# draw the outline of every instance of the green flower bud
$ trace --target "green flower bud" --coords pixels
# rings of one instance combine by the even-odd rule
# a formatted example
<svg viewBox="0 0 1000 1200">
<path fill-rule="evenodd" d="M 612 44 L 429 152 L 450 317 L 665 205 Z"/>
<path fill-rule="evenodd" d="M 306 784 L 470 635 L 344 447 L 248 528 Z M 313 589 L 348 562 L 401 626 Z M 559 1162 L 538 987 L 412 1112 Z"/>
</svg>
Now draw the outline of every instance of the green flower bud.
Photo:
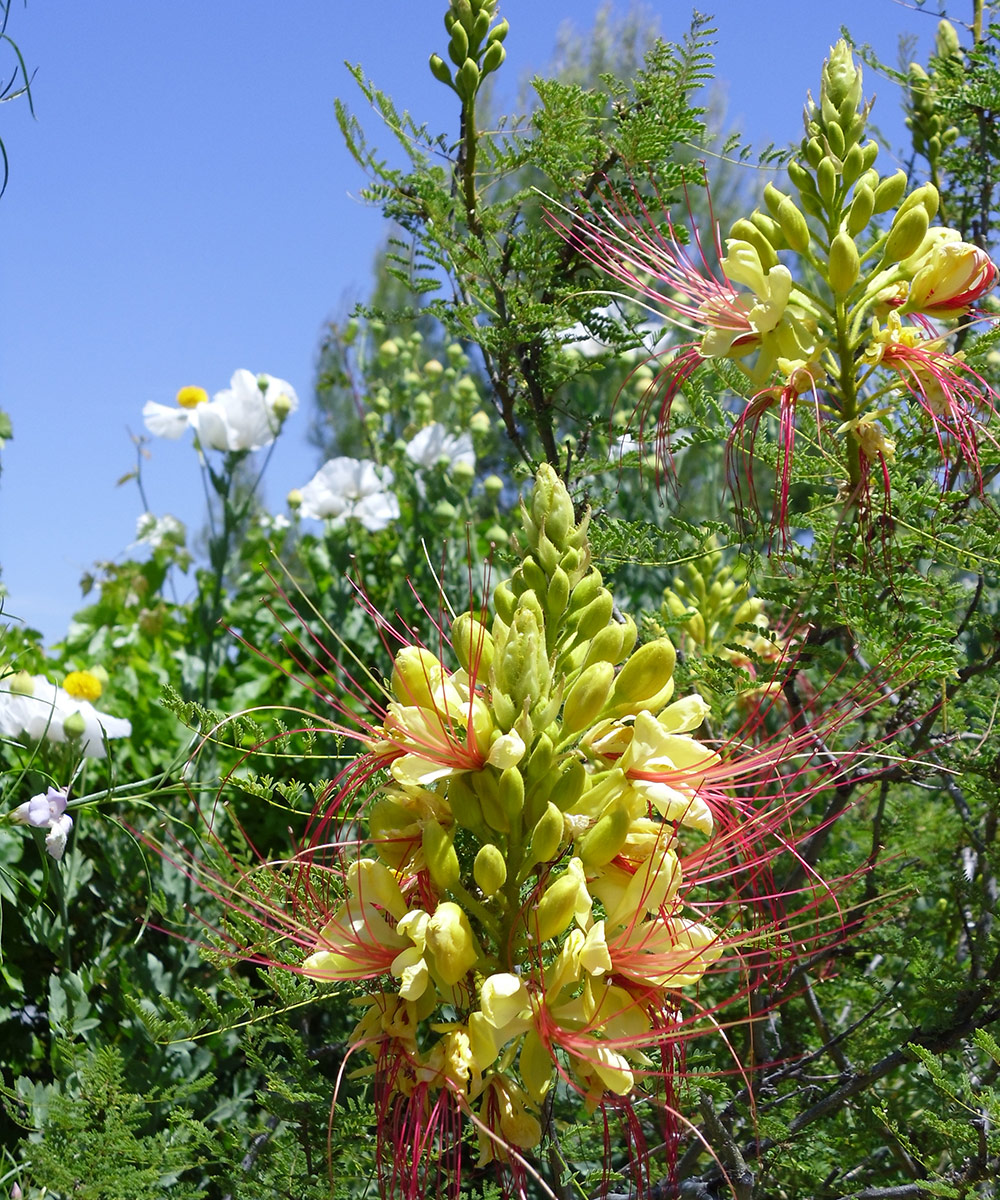
<svg viewBox="0 0 1000 1200">
<path fill-rule="evenodd" d="M 525 858 L 521 873 L 522 878 L 526 876 L 532 867 L 538 864 L 545 864 L 557 857 L 563 837 L 564 825 L 563 815 L 560 809 L 550 801 L 539 819 L 535 824 L 530 835 Z"/>
<path fill-rule="evenodd" d="M 866 229 L 874 212 L 875 200 L 875 195 L 872 188 L 860 182 L 855 190 L 854 196 L 846 217 L 846 230 L 853 238 Z"/>
<path fill-rule="evenodd" d="M 825 156 L 825 148 L 818 137 L 812 135 L 804 145 L 804 154 L 810 166 L 815 170 Z"/>
<path fill-rule="evenodd" d="M 757 252 L 765 272 L 769 270 L 779 262 L 773 246 L 758 228 L 749 220 L 745 218 L 740 218 L 731 226 L 730 237 L 748 242 L 754 247 Z"/>
<path fill-rule="evenodd" d="M 34 694 L 34 682 L 32 677 L 27 671 L 21 670 L 4 677 L 0 682 L 0 691 L 6 691 L 12 694 L 30 696 Z"/>
<path fill-rule="evenodd" d="M 882 180 L 875 189 L 874 213 L 879 214 L 887 211 L 897 206 L 904 196 L 908 180 L 906 172 L 900 169 L 893 175 Z"/>
<path fill-rule="evenodd" d="M 597 661 L 582 671 L 571 687 L 564 703 L 562 717 L 562 733 L 565 738 L 590 727 L 606 704 L 614 681 L 615 671 L 611 661 Z"/>
<path fill-rule="evenodd" d="M 71 740 L 82 737 L 86 730 L 86 723 L 84 717 L 80 712 L 76 711 L 68 715 L 63 722 L 63 731 L 66 737 Z"/>
<path fill-rule="evenodd" d="M 518 767 L 509 767 L 501 773 L 499 781 L 499 803 L 509 821 L 513 822 L 519 817 L 524 805 L 525 787 L 523 778 Z"/>
<path fill-rule="evenodd" d="M 484 493 L 491 504 L 495 504 L 502 493 L 504 485 L 502 478 L 492 473 L 483 480 L 483 487 Z"/>
<path fill-rule="evenodd" d="M 480 957 L 480 950 L 466 914 L 458 905 L 450 901 L 440 903 L 427 925 L 426 944 L 433 956 L 435 967 L 442 980 L 449 986 L 454 986 L 476 965 Z"/>
<path fill-rule="evenodd" d="M 935 44 L 935 55 L 939 58 L 957 57 L 961 55 L 961 45 L 955 27 L 947 20 L 941 20 L 938 26 Z"/>
<path fill-rule="evenodd" d="M 879 146 L 874 140 L 870 140 L 861 147 L 862 155 L 862 167 L 863 173 L 871 170 L 878 155 Z"/>
<path fill-rule="evenodd" d="M 499 21 L 490 31 L 487 39 L 488 45 L 497 42 L 502 42 L 506 37 L 509 31 L 509 22 L 504 18 Z"/>
<path fill-rule="evenodd" d="M 916 251 L 927 232 L 929 223 L 927 211 L 920 203 L 906 211 L 899 210 L 891 226 L 883 248 L 882 263 L 886 265 L 900 261 L 908 257 Z"/>
<path fill-rule="evenodd" d="M 835 195 L 837 186 L 837 169 L 832 159 L 824 157 L 817 168 L 816 179 L 818 193 L 827 206 L 831 205 Z"/>
<path fill-rule="evenodd" d="M 817 194 L 817 182 L 810 171 L 799 162 L 793 159 L 788 163 L 787 170 L 790 180 L 800 193 Z"/>
<path fill-rule="evenodd" d="M 843 159 L 846 146 L 844 134 L 839 124 L 831 122 L 827 124 L 826 129 L 827 139 L 830 150 L 836 158 Z"/>
<path fill-rule="evenodd" d="M 446 797 L 456 824 L 462 828 L 474 830 L 478 829 L 484 824 L 484 814 L 479 795 L 465 775 L 457 775 L 448 780 Z M 484 777 L 477 776 L 477 781 Z"/>
<path fill-rule="evenodd" d="M 676 659 L 676 651 L 668 638 L 659 638 L 638 648 L 622 667 L 616 678 L 610 699 L 604 713 L 606 717 L 618 718 L 647 709 L 654 714 L 669 698 L 673 691 L 672 675 Z"/>
<path fill-rule="evenodd" d="M 547 620 L 555 624 L 565 611 L 568 604 L 570 592 L 570 581 L 568 575 L 558 564 L 553 571 L 547 589 L 544 593 L 545 599 L 545 611 Z"/>
<path fill-rule="evenodd" d="M 860 146 L 854 145 L 846 154 L 843 166 L 843 177 L 845 185 L 850 186 L 855 183 L 865 168 L 864 159 L 864 154 Z"/>
<path fill-rule="evenodd" d="M 805 218 L 802 213 L 789 196 L 785 197 L 779 204 L 776 216 L 778 222 L 790 248 L 797 253 L 803 253 L 808 249 L 810 242 L 810 234 Z"/>
<path fill-rule="evenodd" d="M 782 202 L 789 199 L 787 195 L 769 181 L 765 186 L 763 195 L 768 208 L 772 216 L 776 219 L 778 218 L 778 211 Z"/>
<path fill-rule="evenodd" d="M 442 58 L 436 54 L 432 54 L 429 60 L 429 64 L 431 72 L 435 79 L 449 87 L 453 87 L 452 76 L 451 70 Z"/>
<path fill-rule="evenodd" d="M 603 588 L 603 580 L 601 574 L 596 568 L 592 568 L 576 585 L 572 592 L 568 609 L 572 613 L 578 613 L 593 601 L 601 592 Z"/>
<path fill-rule="evenodd" d="M 507 581 L 501 581 L 494 590 L 493 597 L 494 608 L 498 617 L 508 626 L 512 620 L 516 605 L 516 599 Z"/>
<path fill-rule="evenodd" d="M 850 291 L 857 279 L 860 271 L 860 257 L 854 239 L 842 230 L 834 238 L 831 244 L 829 263 L 829 280 L 831 288 L 836 294 L 843 295 Z"/>
<path fill-rule="evenodd" d="M 539 469 L 530 501 L 530 513 L 534 524 L 540 531 L 544 531 L 556 546 L 562 547 L 568 535 L 575 525 L 575 516 L 572 502 L 564 484 L 550 464 L 544 463 Z"/>
<path fill-rule="evenodd" d="M 591 641 L 583 663 L 583 668 L 602 662 L 616 664 L 630 651 L 634 642 L 634 634 L 628 647 L 624 649 L 624 642 L 629 633 L 628 620 L 624 626 L 613 621 L 595 635 Z M 634 632 L 635 627 L 632 621 L 631 627 Z"/>
<path fill-rule="evenodd" d="M 610 592 L 602 591 L 579 615 L 576 624 L 578 640 L 583 641 L 588 640 L 605 628 L 612 619 L 614 603 Z"/>
<path fill-rule="evenodd" d="M 510 540 L 507 532 L 501 525 L 494 523 L 485 532 L 484 536 L 487 542 L 495 546 L 502 547 L 506 546 Z"/>
<path fill-rule="evenodd" d="M 845 101 L 850 101 L 855 108 L 861 97 L 861 70 L 855 65 L 850 47 L 842 37 L 831 50 L 829 57 L 824 63 L 821 80 L 821 94 L 829 98 L 832 103 L 839 108 Z"/>
<path fill-rule="evenodd" d="M 498 42 L 492 42 L 487 48 L 482 60 L 482 72 L 484 75 L 496 71 L 502 64 L 506 56 L 505 48 Z"/>
<path fill-rule="evenodd" d="M 494 649 L 493 638 L 480 619 L 469 612 L 464 612 L 458 616 L 452 624 L 451 631 L 452 644 L 462 668 L 471 675 L 476 675 L 482 678 L 487 674 L 493 661 Z"/>
<path fill-rule="evenodd" d="M 772 246 L 777 250 L 785 248 L 787 244 L 779 226 L 773 218 L 756 209 L 751 215 L 750 220 L 752 224 L 758 228 Z"/>
<path fill-rule="evenodd" d="M 463 101 L 470 101 L 475 95 L 478 89 L 480 80 L 480 72 L 477 64 L 472 58 L 467 58 L 459 69 L 455 81 L 455 90 Z"/>
<path fill-rule="evenodd" d="M 455 23 L 452 28 L 448 51 L 450 59 L 457 67 L 461 67 L 469 56 L 469 39 L 467 31 L 460 23 Z"/>
<path fill-rule="evenodd" d="M 571 810 L 577 803 L 585 790 L 588 780 L 587 772 L 583 762 L 573 757 L 565 766 L 556 780 L 550 794 L 551 802 L 563 812 Z"/>
<path fill-rule="evenodd" d="M 507 872 L 505 859 L 499 848 L 491 843 L 485 843 L 478 852 L 473 867 L 473 877 L 484 896 L 491 897 L 501 889 L 506 881 Z"/>
<path fill-rule="evenodd" d="M 589 871 L 608 865 L 619 853 L 625 844 L 632 824 L 632 817 L 627 803 L 623 797 L 611 803 L 604 813 L 576 844 L 576 853 Z"/>
<path fill-rule="evenodd" d="M 573 919 L 580 886 L 578 878 L 567 872 L 550 884 L 539 900 L 535 909 L 535 924 L 529 919 L 529 929 L 536 933 L 539 942 L 545 942 L 563 933 Z"/>
<path fill-rule="evenodd" d="M 422 832 L 422 849 L 429 874 L 436 887 L 441 891 L 448 890 L 460 880 L 460 866 L 453 842 L 453 833 L 448 832 L 434 820 L 425 820 Z"/>
</svg>

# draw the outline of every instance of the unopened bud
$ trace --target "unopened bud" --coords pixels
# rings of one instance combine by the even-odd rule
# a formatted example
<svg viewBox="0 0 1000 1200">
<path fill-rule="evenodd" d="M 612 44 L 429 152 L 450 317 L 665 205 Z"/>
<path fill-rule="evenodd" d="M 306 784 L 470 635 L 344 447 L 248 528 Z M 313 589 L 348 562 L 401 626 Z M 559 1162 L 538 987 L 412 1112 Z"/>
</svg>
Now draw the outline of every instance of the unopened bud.
<svg viewBox="0 0 1000 1200">
<path fill-rule="evenodd" d="M 860 176 L 865 168 L 863 149 L 855 144 L 846 154 L 843 166 L 843 179 L 846 186 L 852 186 Z"/>
<path fill-rule="evenodd" d="M 422 833 L 422 850 L 427 868 L 433 882 L 440 891 L 445 891 L 454 886 L 460 878 L 460 866 L 453 843 L 453 836 L 434 820 L 430 819 L 424 822 Z"/>
<path fill-rule="evenodd" d="M 904 196 L 908 180 L 906 172 L 900 169 L 893 175 L 882 180 L 875 189 L 874 198 L 874 213 L 878 214 L 888 211 L 897 206 Z"/>
<path fill-rule="evenodd" d="M 577 853 L 586 868 L 593 870 L 607 865 L 619 854 L 627 839 L 632 821 L 628 805 L 623 798 L 612 803 L 601 817 L 583 836 L 576 845 Z"/>
<path fill-rule="evenodd" d="M 564 826 L 563 814 L 559 807 L 550 801 L 531 832 L 522 871 L 526 874 L 531 867 L 549 862 L 557 856 L 563 836 Z"/>
<path fill-rule="evenodd" d="M 509 821 L 515 821 L 520 814 L 524 806 L 525 787 L 523 778 L 517 766 L 508 768 L 501 773 L 499 784 L 499 802 Z"/>
<path fill-rule="evenodd" d="M 790 248 L 797 253 L 803 253 L 808 249 L 810 242 L 810 233 L 804 216 L 789 196 L 785 197 L 779 204 L 776 218 Z"/>
<path fill-rule="evenodd" d="M 816 181 L 819 195 L 828 206 L 832 203 L 836 192 L 837 182 L 837 169 L 832 159 L 824 157 L 817 168 Z"/>
<path fill-rule="evenodd" d="M 82 737 L 86 730 L 86 724 L 83 716 L 78 710 L 68 715 L 63 722 L 63 731 L 66 737 L 71 740 Z"/>
<path fill-rule="evenodd" d="M 843 295 L 850 291 L 857 279 L 860 271 L 860 257 L 854 239 L 842 230 L 834 238 L 831 244 L 829 260 L 829 280 L 832 290 L 839 295 Z"/>
<path fill-rule="evenodd" d="M 497 70 L 502 64 L 506 56 L 506 52 L 503 46 L 498 42 L 493 42 L 487 48 L 482 60 L 482 72 L 484 75 Z"/>
<path fill-rule="evenodd" d="M 765 273 L 779 262 L 774 248 L 761 231 L 749 220 L 745 218 L 739 218 L 730 229 L 730 238 L 749 242 L 757 252 Z"/>
<path fill-rule="evenodd" d="M 462 66 L 468 57 L 469 51 L 469 38 L 467 32 L 461 23 L 455 23 L 452 27 L 448 50 L 449 56 L 454 64 L 458 67 Z"/>
<path fill-rule="evenodd" d="M 533 930 L 540 942 L 544 942 L 564 932 L 573 919 L 580 885 L 577 877 L 568 871 L 552 883 L 548 887 L 537 903 L 535 914 L 536 925 Z M 529 929 L 531 925 L 529 917 Z"/>
<path fill-rule="evenodd" d="M 551 801 L 563 812 L 569 811 L 576 805 L 585 790 L 588 780 L 588 776 L 583 762 L 578 759 L 574 758 L 564 768 L 555 783 L 550 794 Z"/>
<path fill-rule="evenodd" d="M 604 715 L 615 718 L 637 713 L 645 708 L 654 713 L 666 703 L 673 691 L 672 675 L 676 659 L 676 651 L 668 638 L 660 638 L 639 647 L 626 662 L 618 674 Z"/>
<path fill-rule="evenodd" d="M 491 897 L 501 889 L 506 881 L 507 872 L 505 859 L 498 847 L 491 843 L 485 843 L 479 850 L 474 861 L 473 874 L 477 885 L 485 897 Z"/>
<path fill-rule="evenodd" d="M 538 472 L 530 501 L 530 512 L 533 522 L 540 531 L 544 530 L 549 539 L 558 547 L 562 547 L 569 533 L 575 526 L 575 516 L 572 502 L 564 484 L 550 464 L 543 463 Z"/>
<path fill-rule="evenodd" d="M 871 188 L 863 184 L 859 184 L 856 188 L 854 196 L 846 217 L 846 230 L 853 238 L 866 229 L 874 213 L 875 195 Z"/>
<path fill-rule="evenodd" d="M 494 647 L 492 636 L 480 619 L 465 611 L 457 617 L 451 628 L 452 644 L 461 666 L 470 676 L 482 678 L 487 674 L 493 661 Z"/>
<path fill-rule="evenodd" d="M 883 248 L 882 263 L 886 265 L 901 261 L 915 252 L 920 245 L 927 232 L 929 222 L 926 210 L 920 203 L 897 215 L 892 224 Z"/>
<path fill-rule="evenodd" d="M 597 661 L 583 670 L 571 687 L 565 701 L 562 716 L 562 732 L 565 737 L 590 727 L 607 702 L 616 675 L 611 661 Z"/>
<path fill-rule="evenodd" d="M 455 89 L 462 101 L 469 101 L 474 97 L 479 86 L 480 78 L 480 72 L 477 64 L 472 58 L 467 58 L 458 71 L 455 81 Z"/>
<path fill-rule="evenodd" d="M 576 623 L 578 637 L 581 641 L 588 640 L 593 637 L 609 624 L 612 618 L 614 603 L 610 592 L 602 590 L 579 615 Z"/>
</svg>

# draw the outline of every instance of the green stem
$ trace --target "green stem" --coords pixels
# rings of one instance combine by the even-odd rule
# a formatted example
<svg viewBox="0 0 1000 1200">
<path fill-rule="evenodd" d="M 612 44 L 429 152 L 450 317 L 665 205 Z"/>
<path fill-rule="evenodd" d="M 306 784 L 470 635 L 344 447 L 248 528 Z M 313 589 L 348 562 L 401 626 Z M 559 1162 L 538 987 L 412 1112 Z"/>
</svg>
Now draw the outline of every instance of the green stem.
<svg viewBox="0 0 1000 1200">
<path fill-rule="evenodd" d="M 837 355 L 839 363 L 839 378 L 843 422 L 855 420 L 858 412 L 857 382 L 854 363 L 854 348 L 851 341 L 846 298 L 838 298 L 836 306 Z M 860 440 L 850 433 L 846 440 L 846 462 L 852 495 L 856 494 L 862 479 Z"/>
</svg>

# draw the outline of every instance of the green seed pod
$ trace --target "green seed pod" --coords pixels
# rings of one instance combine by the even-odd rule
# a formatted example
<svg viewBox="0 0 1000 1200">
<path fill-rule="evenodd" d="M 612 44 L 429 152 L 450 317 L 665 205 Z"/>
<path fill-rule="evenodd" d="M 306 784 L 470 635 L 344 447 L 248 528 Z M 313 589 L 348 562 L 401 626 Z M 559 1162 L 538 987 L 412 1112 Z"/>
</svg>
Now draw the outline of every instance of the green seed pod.
<svg viewBox="0 0 1000 1200">
<path fill-rule="evenodd" d="M 673 690 L 672 676 L 677 654 L 668 638 L 660 638 L 639 647 L 626 662 L 616 677 L 612 692 L 603 716 L 618 718 L 647 709 L 654 713 L 668 700 Z"/>
<path fill-rule="evenodd" d="M 769 270 L 779 262 L 773 246 L 758 228 L 749 220 L 745 218 L 740 218 L 731 226 L 730 237 L 748 242 L 755 248 L 765 271 Z"/>
<path fill-rule="evenodd" d="M 583 762 L 574 758 L 564 768 L 556 781 L 550 793 L 551 802 L 563 812 L 571 810 L 577 803 L 584 792 L 588 779 L 587 773 Z"/>
<path fill-rule="evenodd" d="M 802 213 L 789 196 L 785 197 L 779 204 L 776 217 L 790 248 L 797 253 L 803 253 L 808 249 L 810 242 L 810 234 L 805 218 Z"/>
<path fill-rule="evenodd" d="M 859 183 L 855 190 L 854 196 L 846 217 L 846 230 L 852 237 L 857 235 L 867 228 L 874 212 L 875 195 L 872 189 L 863 183 Z"/>
<path fill-rule="evenodd" d="M 874 213 L 879 214 L 887 211 L 897 206 L 902 199 L 905 192 L 908 180 L 906 172 L 900 169 L 894 174 L 882 180 L 875 189 Z"/>
<path fill-rule="evenodd" d="M 865 169 L 863 152 L 860 146 L 856 145 L 850 148 L 845 157 L 843 167 L 843 177 L 845 185 L 850 186 L 855 183 Z"/>
<path fill-rule="evenodd" d="M 597 821 L 576 844 L 576 852 L 588 870 L 594 870 L 607 865 L 619 854 L 627 839 L 632 823 L 632 819 L 627 804 L 620 800 L 611 804 Z"/>
<path fill-rule="evenodd" d="M 501 889 L 506 881 L 507 872 L 505 859 L 499 848 L 491 843 L 485 843 L 478 852 L 473 867 L 473 877 L 484 896 L 491 897 Z"/>
<path fill-rule="evenodd" d="M 453 87 L 452 74 L 450 69 L 443 59 L 438 54 L 431 54 L 429 61 L 429 66 L 432 74 L 436 80 L 450 87 Z"/>
<path fill-rule="evenodd" d="M 460 866 L 453 842 L 453 836 L 434 820 L 427 820 L 424 824 L 422 834 L 422 848 L 428 871 L 436 887 L 441 891 L 445 891 L 457 883 L 460 877 Z"/>
<path fill-rule="evenodd" d="M 837 169 L 832 159 L 825 156 L 817 168 L 816 181 L 818 193 L 827 206 L 831 205 L 836 194 L 837 182 Z"/>
<path fill-rule="evenodd" d="M 927 232 L 929 222 L 926 210 L 920 203 L 906 211 L 902 211 L 902 216 L 898 213 L 891 226 L 883 248 L 882 263 L 886 265 L 901 261 L 915 252 L 920 245 Z"/>
<path fill-rule="evenodd" d="M 829 283 L 835 294 L 843 295 L 850 291 L 857 279 L 860 271 L 860 257 L 854 240 L 845 231 L 839 231 L 831 243 L 829 262 Z"/>
<path fill-rule="evenodd" d="M 598 661 L 585 669 L 572 685 L 564 703 L 562 717 L 562 734 L 567 737 L 590 727 L 606 704 L 614 681 L 615 671 L 611 661 Z"/>
<path fill-rule="evenodd" d="M 522 876 L 527 874 L 531 867 L 549 862 L 557 857 L 563 837 L 564 825 L 563 815 L 560 809 L 550 801 L 531 832 L 522 869 Z"/>
</svg>

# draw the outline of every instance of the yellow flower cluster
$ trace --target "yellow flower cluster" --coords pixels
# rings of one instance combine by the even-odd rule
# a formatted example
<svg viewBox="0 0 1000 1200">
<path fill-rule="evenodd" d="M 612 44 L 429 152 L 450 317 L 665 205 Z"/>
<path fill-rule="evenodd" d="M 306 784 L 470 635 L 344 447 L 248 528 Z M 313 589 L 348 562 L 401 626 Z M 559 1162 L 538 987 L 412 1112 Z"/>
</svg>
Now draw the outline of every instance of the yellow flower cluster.
<svg viewBox="0 0 1000 1200">
<path fill-rule="evenodd" d="M 345 873 L 346 894 L 303 963 L 303 972 L 319 981 L 371 980 L 351 1042 L 370 1053 L 390 1090 L 403 1102 L 432 1112 L 431 1097 L 444 1095 L 478 1132 L 480 1164 L 537 1146 L 542 1136 L 540 1105 L 562 1080 L 593 1105 L 634 1093 L 644 1072 L 656 1073 L 647 1050 L 661 1040 L 680 1004 L 679 990 L 694 987 L 722 953 L 718 933 L 689 909 L 678 840 L 713 832 L 710 778 L 720 759 L 693 736 L 709 709 L 697 694 L 674 700 L 674 647 L 665 637 L 636 647 L 636 625 L 619 615 L 590 558 L 586 517 L 577 523 L 570 498 L 552 468 L 542 466 L 522 515 L 525 530 L 519 567 L 494 592 L 495 616 L 466 612 L 451 624 L 450 638 L 459 666 L 452 670 L 426 648 L 406 647 L 396 655 L 384 720 L 369 742 L 373 760 L 386 769 L 386 781 L 366 810 L 367 831 Z"/>
</svg>

